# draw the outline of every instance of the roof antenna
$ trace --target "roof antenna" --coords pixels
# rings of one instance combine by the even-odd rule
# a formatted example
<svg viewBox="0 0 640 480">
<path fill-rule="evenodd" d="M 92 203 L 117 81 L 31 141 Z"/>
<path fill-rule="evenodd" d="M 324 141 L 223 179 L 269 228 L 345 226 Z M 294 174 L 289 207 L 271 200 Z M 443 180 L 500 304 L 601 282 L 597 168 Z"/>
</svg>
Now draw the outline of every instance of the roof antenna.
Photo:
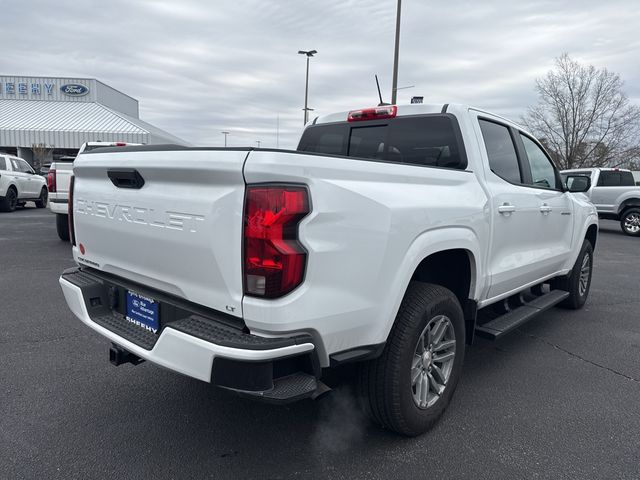
<svg viewBox="0 0 640 480">
<path fill-rule="evenodd" d="M 382 98 L 381 92 L 378 79 L 377 74 L 375 74 L 375 78 L 378 92 L 379 96 L 380 102 L 378 106 L 382 106 L 389 105 L 389 104 L 384 102 Z"/>
</svg>

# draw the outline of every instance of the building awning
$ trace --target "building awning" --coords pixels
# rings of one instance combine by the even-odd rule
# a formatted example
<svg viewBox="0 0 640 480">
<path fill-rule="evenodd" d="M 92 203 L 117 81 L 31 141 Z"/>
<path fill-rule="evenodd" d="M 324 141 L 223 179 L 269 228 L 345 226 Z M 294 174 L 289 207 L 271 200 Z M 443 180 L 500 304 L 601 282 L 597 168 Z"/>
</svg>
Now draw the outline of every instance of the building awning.
<svg viewBox="0 0 640 480">
<path fill-rule="evenodd" d="M 29 148 L 36 144 L 45 144 L 53 148 L 78 148 L 86 141 L 118 141 L 151 144 L 170 144 L 189 145 L 185 141 L 160 129 L 140 120 L 115 111 L 95 102 L 91 103 L 0 99 L 0 146 L 23 147 Z"/>
</svg>

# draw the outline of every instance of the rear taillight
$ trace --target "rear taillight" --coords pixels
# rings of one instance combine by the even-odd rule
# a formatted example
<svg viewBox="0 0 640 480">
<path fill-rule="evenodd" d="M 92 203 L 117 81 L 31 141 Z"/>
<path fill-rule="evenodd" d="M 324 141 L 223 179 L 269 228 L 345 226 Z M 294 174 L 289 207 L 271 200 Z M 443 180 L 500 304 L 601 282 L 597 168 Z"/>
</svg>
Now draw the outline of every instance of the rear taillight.
<svg viewBox="0 0 640 480">
<path fill-rule="evenodd" d="M 280 297 L 290 292 L 302 283 L 305 271 L 307 254 L 298 237 L 298 227 L 300 222 L 310 211 L 308 189 L 302 186 L 261 186 L 247 186 L 244 210 L 244 256 L 243 260 L 244 280 L 244 293 L 248 295 L 270 298 Z"/>
<path fill-rule="evenodd" d="M 70 240 L 73 246 L 77 245 L 76 244 L 75 232 L 74 223 L 73 208 L 74 186 L 74 181 L 75 177 L 71 175 L 70 179 L 68 199 L 68 222 L 69 228 Z"/>
<path fill-rule="evenodd" d="M 57 191 L 56 178 L 56 171 L 55 169 L 51 169 L 47 174 L 47 184 L 48 190 L 50 193 L 54 193 Z"/>
<path fill-rule="evenodd" d="M 361 109 L 359 110 L 350 111 L 348 115 L 348 122 L 362 121 L 394 118 L 397 114 L 397 106 L 393 105 L 388 106 L 385 106 Z"/>
</svg>

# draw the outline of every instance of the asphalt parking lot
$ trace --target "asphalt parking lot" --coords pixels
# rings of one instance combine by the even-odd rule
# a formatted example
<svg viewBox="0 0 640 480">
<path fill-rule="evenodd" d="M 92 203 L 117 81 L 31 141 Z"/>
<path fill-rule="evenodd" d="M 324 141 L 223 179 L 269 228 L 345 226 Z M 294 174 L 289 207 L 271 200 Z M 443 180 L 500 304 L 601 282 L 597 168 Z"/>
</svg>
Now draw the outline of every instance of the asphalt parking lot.
<svg viewBox="0 0 640 480">
<path fill-rule="evenodd" d="M 309 400 L 283 407 L 253 402 L 148 364 L 114 367 L 108 363 L 108 342 L 85 327 L 69 313 L 57 282 L 60 271 L 73 265 L 69 245 L 57 240 L 54 216 L 47 211 L 29 208 L 0 216 L 0 479 L 138 478 L 467 478 L 640 479 L 640 239 L 624 236 L 615 222 L 602 222 L 590 299 L 582 311 L 553 310 L 498 343 L 480 342 L 468 349 L 463 377 L 449 409 L 433 431 L 416 439 L 401 438 L 369 424 L 358 412 L 347 387 L 343 385 L 318 401 Z"/>
</svg>

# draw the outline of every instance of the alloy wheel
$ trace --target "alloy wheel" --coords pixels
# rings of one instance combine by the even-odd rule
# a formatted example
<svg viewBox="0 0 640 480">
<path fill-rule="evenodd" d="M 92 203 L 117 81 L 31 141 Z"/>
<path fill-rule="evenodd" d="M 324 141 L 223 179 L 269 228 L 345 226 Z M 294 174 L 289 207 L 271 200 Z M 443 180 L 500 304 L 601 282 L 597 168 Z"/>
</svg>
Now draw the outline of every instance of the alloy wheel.
<svg viewBox="0 0 640 480">
<path fill-rule="evenodd" d="M 592 258 L 589 253 L 585 253 L 581 266 L 579 280 L 578 290 L 581 297 L 585 295 L 587 291 L 589 284 L 591 273 L 591 268 Z"/>
<path fill-rule="evenodd" d="M 417 342 L 411 367 L 411 386 L 414 403 L 421 409 L 430 408 L 443 394 L 452 371 L 456 352 L 455 332 L 451 321 L 446 315 L 438 315 L 430 320 L 422 332 Z"/>
<path fill-rule="evenodd" d="M 627 215 L 624 219 L 624 227 L 626 231 L 632 234 L 637 234 L 640 230 L 640 214 L 634 212 Z"/>
</svg>

